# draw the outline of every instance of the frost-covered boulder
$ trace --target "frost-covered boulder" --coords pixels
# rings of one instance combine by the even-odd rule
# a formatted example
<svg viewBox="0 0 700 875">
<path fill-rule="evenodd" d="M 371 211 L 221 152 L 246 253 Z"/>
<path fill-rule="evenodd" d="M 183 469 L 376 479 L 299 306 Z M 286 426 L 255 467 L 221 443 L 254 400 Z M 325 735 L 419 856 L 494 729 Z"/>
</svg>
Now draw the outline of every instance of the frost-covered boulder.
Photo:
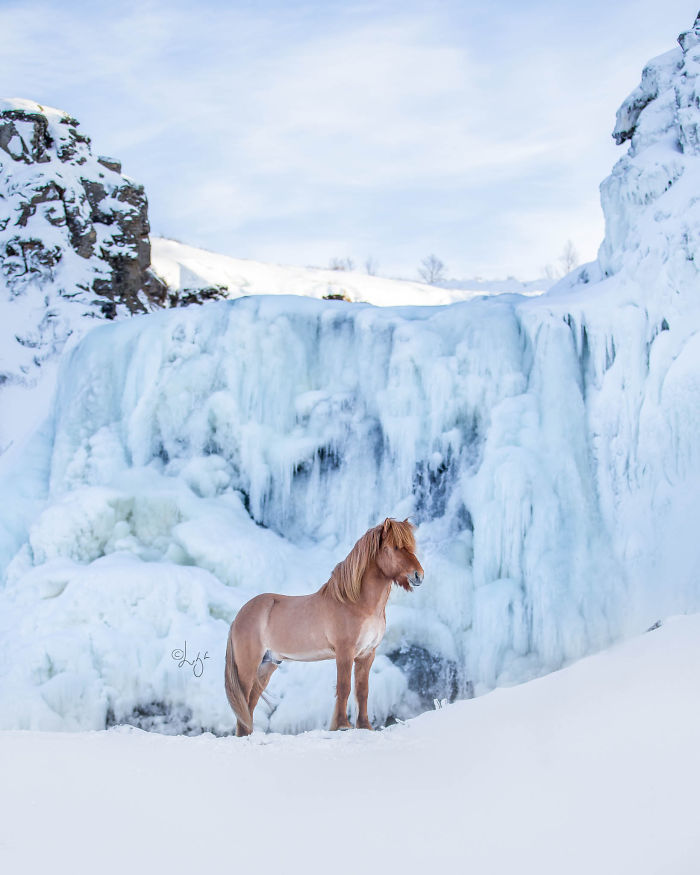
<svg viewBox="0 0 700 875">
<path fill-rule="evenodd" d="M 0 330 L 0 382 L 26 378 L 37 364 L 54 353 L 77 327 L 76 323 L 83 315 L 112 318 L 120 314 L 143 312 L 165 301 L 165 285 L 151 272 L 147 202 L 143 187 L 122 175 L 119 161 L 92 155 L 89 138 L 79 132 L 77 121 L 66 113 L 25 99 L 0 100 L 0 302 L 3 318 Z"/>
<path fill-rule="evenodd" d="M 611 276 L 625 268 L 629 277 L 636 276 L 646 288 L 653 283 L 658 294 L 675 293 L 696 275 L 695 259 L 700 245 L 700 202 L 697 197 L 700 181 L 696 158 L 700 150 L 700 82 L 699 16 L 693 28 L 678 37 L 680 46 L 650 61 L 643 70 L 641 83 L 624 102 L 618 111 L 613 136 L 618 144 L 629 141 L 628 153 L 614 166 L 612 173 L 601 185 L 601 200 L 606 222 L 605 237 L 597 260 L 604 275 Z"/>
</svg>

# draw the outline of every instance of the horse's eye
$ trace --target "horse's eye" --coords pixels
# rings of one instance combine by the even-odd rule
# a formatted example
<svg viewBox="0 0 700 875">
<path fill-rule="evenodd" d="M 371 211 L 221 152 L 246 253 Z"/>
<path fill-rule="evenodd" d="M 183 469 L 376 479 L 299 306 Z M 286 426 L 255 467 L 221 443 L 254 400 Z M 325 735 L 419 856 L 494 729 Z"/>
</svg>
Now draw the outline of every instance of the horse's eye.
<svg viewBox="0 0 700 875">
<path fill-rule="evenodd" d="M 393 549 L 398 550 L 398 547 L 396 546 L 393 547 L 395 548 Z"/>
</svg>

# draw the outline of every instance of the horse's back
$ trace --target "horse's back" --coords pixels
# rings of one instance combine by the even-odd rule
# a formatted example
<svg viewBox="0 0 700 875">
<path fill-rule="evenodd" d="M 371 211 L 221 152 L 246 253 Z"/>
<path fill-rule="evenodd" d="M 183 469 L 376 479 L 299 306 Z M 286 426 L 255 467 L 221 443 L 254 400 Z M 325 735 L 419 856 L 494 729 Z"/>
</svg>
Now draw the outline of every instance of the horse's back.
<svg viewBox="0 0 700 875">
<path fill-rule="evenodd" d="M 237 653 L 243 648 L 251 653 L 251 659 L 262 658 L 268 649 L 276 658 L 304 661 L 313 661 L 334 658 L 335 650 L 331 640 L 337 612 L 336 606 L 318 592 L 307 595 L 285 595 L 274 593 L 264 593 L 255 597 L 242 606 L 233 622 L 231 629 L 231 639 Z"/>
<path fill-rule="evenodd" d="M 241 607 L 236 615 L 231 626 L 232 631 L 237 630 L 244 626 L 247 626 L 256 621 L 267 617 L 275 604 L 275 600 L 281 598 L 277 595 L 272 593 L 262 593 L 252 598 Z"/>
</svg>

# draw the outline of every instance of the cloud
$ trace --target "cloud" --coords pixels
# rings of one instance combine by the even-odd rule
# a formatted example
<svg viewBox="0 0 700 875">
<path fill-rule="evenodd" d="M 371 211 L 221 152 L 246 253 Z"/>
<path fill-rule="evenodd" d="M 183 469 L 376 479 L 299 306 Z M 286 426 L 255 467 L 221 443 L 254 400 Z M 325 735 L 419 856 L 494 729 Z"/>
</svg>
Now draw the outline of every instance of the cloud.
<svg viewBox="0 0 700 875">
<path fill-rule="evenodd" d="M 79 118 L 98 152 L 121 157 L 126 172 L 146 185 L 154 229 L 200 245 L 248 257 L 275 257 L 302 263 L 325 263 L 329 255 L 377 256 L 385 269 L 408 273 L 426 251 L 435 251 L 458 272 L 533 275 L 571 237 L 586 257 L 593 257 L 603 223 L 596 205 L 598 184 L 618 155 L 609 136 L 616 107 L 637 82 L 645 60 L 672 46 L 676 32 L 692 23 L 695 13 L 684 0 L 667 0 L 662 10 L 650 0 L 581 4 L 441 2 L 212 2 L 197 5 L 159 0 L 113 4 L 27 2 L 3 3 L 0 36 L 0 75 L 8 93 L 60 106 Z"/>
</svg>

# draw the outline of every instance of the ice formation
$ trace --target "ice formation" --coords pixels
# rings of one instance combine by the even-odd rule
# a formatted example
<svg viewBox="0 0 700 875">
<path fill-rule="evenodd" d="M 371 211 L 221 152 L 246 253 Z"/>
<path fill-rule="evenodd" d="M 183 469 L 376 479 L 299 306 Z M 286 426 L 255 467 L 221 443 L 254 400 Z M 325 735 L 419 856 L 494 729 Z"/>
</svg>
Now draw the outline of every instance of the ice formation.
<svg viewBox="0 0 700 875">
<path fill-rule="evenodd" d="M 414 518 L 426 580 L 419 592 L 395 594 L 371 687 L 370 710 L 377 722 L 414 713 L 437 699 L 468 695 L 550 671 L 672 612 L 700 609 L 699 557 L 694 514 L 700 482 L 700 274 L 700 179 L 697 96 L 700 49 L 694 29 L 680 38 L 681 47 L 652 61 L 619 113 L 615 136 L 630 148 L 600 187 L 607 232 L 597 261 L 578 269 L 542 298 L 504 296 L 441 307 L 389 308 L 287 297 L 256 297 L 146 316 L 94 329 L 64 360 L 52 417 L 4 474 L 0 552 L 6 580 L 0 599 L 1 640 L 12 657 L 0 667 L 0 727 L 96 728 L 117 720 L 187 731 L 230 731 L 232 723 L 221 680 L 227 625 L 242 602 L 259 591 L 307 592 L 318 587 L 364 529 L 389 514 Z M 290 732 L 326 725 L 333 692 L 333 665 L 282 666 L 271 685 L 272 702 L 255 713 L 260 727 Z M 186 639 L 193 653 L 209 654 L 199 679 L 171 658 Z"/>
</svg>

